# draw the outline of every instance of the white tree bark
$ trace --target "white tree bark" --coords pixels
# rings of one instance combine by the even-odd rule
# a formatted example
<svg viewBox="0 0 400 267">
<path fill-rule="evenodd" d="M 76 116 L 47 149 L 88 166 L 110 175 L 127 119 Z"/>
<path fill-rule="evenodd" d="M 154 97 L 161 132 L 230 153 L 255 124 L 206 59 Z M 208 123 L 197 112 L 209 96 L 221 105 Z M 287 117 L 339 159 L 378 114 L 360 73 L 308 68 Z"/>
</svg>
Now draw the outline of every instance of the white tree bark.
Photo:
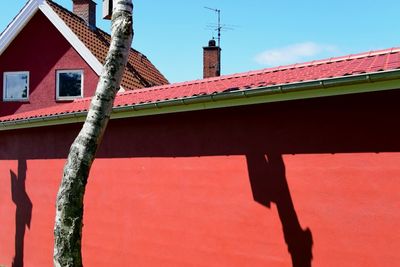
<svg viewBox="0 0 400 267">
<path fill-rule="evenodd" d="M 131 0 L 114 0 L 114 8 L 112 18 L 112 36 L 110 47 L 102 73 L 97 86 L 95 95 L 92 99 L 89 111 L 85 122 L 79 134 L 71 146 L 67 161 L 64 169 L 62 181 L 57 196 L 55 225 L 54 232 L 55 239 L 54 250 L 54 267 L 82 267 L 81 245 L 83 214 L 83 200 L 89 172 L 97 150 L 109 120 L 116 94 L 118 92 L 130 49 L 133 35 L 132 24 L 132 12 L 133 6 Z"/>
</svg>

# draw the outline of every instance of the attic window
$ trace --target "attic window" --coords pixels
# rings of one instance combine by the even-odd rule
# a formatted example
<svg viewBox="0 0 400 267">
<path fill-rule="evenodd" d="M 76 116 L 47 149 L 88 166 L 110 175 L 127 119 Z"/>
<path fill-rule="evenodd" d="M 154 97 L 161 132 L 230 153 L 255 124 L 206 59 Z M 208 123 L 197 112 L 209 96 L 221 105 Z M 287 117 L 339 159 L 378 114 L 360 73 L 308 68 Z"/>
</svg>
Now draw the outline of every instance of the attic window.
<svg viewBox="0 0 400 267">
<path fill-rule="evenodd" d="M 57 73 L 57 79 L 56 94 L 57 100 L 74 100 L 72 99 L 83 97 L 83 70 L 58 70 Z"/>
<path fill-rule="evenodd" d="M 3 101 L 27 101 L 29 93 L 29 72 L 25 71 L 21 72 L 4 72 L 3 81 Z"/>
</svg>

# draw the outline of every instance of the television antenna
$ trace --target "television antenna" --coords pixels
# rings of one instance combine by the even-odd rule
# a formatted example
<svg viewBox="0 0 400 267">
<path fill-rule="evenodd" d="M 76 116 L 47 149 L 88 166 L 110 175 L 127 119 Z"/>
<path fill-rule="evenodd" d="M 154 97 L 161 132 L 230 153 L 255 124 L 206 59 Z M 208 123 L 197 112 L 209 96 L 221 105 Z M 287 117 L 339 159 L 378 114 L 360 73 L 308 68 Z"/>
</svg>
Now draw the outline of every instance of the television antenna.
<svg viewBox="0 0 400 267">
<path fill-rule="evenodd" d="M 218 21 L 217 25 L 216 25 L 217 27 L 213 29 L 217 31 L 218 35 L 217 39 L 218 43 L 218 47 L 220 47 L 221 37 L 221 32 L 222 28 L 221 21 L 221 11 L 220 9 L 216 9 L 208 7 L 204 7 L 204 8 L 217 13 Z"/>
</svg>

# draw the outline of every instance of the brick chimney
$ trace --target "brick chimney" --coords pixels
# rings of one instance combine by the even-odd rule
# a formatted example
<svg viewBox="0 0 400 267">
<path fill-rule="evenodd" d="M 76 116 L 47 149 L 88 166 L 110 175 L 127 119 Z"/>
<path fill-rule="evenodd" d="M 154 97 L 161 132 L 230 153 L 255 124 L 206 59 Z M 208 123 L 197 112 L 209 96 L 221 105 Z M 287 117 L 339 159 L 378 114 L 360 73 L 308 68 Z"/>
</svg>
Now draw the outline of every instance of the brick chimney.
<svg viewBox="0 0 400 267">
<path fill-rule="evenodd" d="M 221 75 L 221 48 L 216 45 L 216 41 L 214 40 L 210 40 L 208 45 L 207 47 L 203 47 L 203 78 L 216 77 Z"/>
<path fill-rule="evenodd" d="M 73 2 L 73 13 L 77 15 L 87 22 L 87 24 L 92 28 L 96 28 L 96 3 L 91 0 L 72 0 Z"/>
</svg>

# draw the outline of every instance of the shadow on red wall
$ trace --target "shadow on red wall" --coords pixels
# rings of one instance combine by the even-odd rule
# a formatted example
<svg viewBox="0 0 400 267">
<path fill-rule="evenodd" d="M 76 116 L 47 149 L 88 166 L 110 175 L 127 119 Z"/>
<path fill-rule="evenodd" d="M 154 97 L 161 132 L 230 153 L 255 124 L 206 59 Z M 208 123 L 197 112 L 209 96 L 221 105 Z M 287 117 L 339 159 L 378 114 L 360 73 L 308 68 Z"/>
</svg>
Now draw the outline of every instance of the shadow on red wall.
<svg viewBox="0 0 400 267">
<path fill-rule="evenodd" d="M 15 223 L 15 253 L 12 265 L 12 267 L 24 267 L 24 243 L 25 233 L 26 227 L 30 228 L 30 225 L 32 217 L 32 210 L 33 206 L 31 201 L 26 191 L 26 186 L 25 186 L 27 167 L 26 160 L 19 159 L 18 162 L 18 174 L 16 174 L 10 170 L 12 199 L 16 206 Z"/>
<path fill-rule="evenodd" d="M 249 176 L 254 200 L 268 208 L 273 202 L 277 207 L 286 244 L 292 259 L 293 267 L 311 267 L 313 240 L 311 229 L 303 228 L 297 215 L 287 182 L 282 154 L 357 153 L 400 152 L 400 144 L 398 140 L 400 135 L 398 99 L 400 99 L 400 91 L 392 91 L 314 99 L 231 108 L 114 120 L 110 121 L 108 129 L 98 153 L 98 158 L 173 157 L 191 157 L 237 155 L 246 156 Z M 59 158 L 64 159 L 67 155 L 69 147 L 81 126 L 73 124 L 43 128 L 37 128 L 14 131 L 0 132 L 0 159 L 52 159 Z M 20 233 L 23 237 L 25 224 L 29 226 L 31 205 L 28 197 L 22 197 L 17 205 L 27 206 L 21 214 Z M 21 166 L 21 174 L 24 180 L 24 168 Z"/>
<path fill-rule="evenodd" d="M 313 243 L 311 231 L 309 228 L 303 230 L 301 226 L 292 200 L 285 173 L 285 166 L 281 155 L 271 153 L 267 155 L 261 152 L 246 155 L 251 186 L 254 200 L 266 207 L 270 208 L 271 202 L 276 205 L 281 223 L 284 236 L 292 261 L 292 267 L 310 267 L 312 260 L 312 247 Z"/>
</svg>

